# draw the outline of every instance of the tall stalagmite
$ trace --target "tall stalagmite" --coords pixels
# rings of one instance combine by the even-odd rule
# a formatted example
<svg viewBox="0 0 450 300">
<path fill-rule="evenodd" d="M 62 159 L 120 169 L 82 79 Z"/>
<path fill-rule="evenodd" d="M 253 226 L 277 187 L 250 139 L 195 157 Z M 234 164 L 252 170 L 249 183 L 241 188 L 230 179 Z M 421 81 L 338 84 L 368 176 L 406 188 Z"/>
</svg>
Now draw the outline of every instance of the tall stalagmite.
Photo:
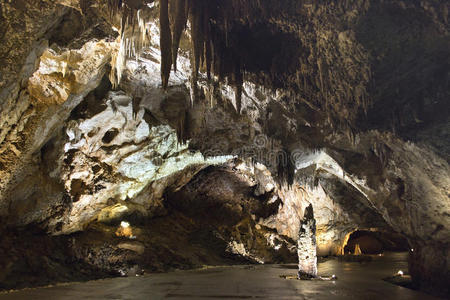
<svg viewBox="0 0 450 300">
<path fill-rule="evenodd" d="M 297 248 L 299 261 L 299 268 L 298 275 L 299 279 L 308 279 L 313 278 L 317 276 L 317 264 L 316 241 L 316 221 L 314 218 L 312 203 L 305 210 L 303 219 L 301 220 L 299 233 L 298 246 Z"/>
</svg>

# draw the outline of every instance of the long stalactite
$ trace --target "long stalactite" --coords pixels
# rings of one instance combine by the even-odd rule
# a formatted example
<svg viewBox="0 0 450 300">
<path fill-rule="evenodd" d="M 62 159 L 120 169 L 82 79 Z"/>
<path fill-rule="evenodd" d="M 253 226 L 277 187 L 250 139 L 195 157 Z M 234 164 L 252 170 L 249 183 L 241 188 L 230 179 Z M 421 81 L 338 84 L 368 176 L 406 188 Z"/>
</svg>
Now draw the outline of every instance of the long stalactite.
<svg viewBox="0 0 450 300">
<path fill-rule="evenodd" d="M 274 91 L 281 88 L 289 91 L 289 98 L 295 97 L 316 111 L 323 111 L 327 116 L 326 121 L 333 130 L 347 132 L 350 140 L 355 140 L 354 120 L 360 110 L 366 111 L 369 104 L 365 85 L 353 86 L 354 72 L 342 73 L 336 72 L 337 65 L 347 66 L 347 61 L 326 52 L 328 39 L 322 38 L 311 44 L 312 35 L 307 32 L 300 36 L 292 32 L 292 28 L 286 27 L 285 18 L 297 18 L 312 13 L 322 14 L 302 1 L 283 2 L 276 0 L 138 0 L 107 0 L 111 15 L 120 16 L 122 21 L 120 32 L 121 38 L 121 46 L 118 57 L 114 59 L 116 74 L 110 77 L 119 83 L 126 58 L 122 55 L 138 56 L 141 49 L 145 48 L 145 41 L 150 40 L 145 24 L 156 17 L 153 7 L 159 7 L 161 64 L 162 89 L 168 89 L 171 70 L 177 71 L 177 62 L 178 54 L 184 30 L 189 29 L 190 44 L 189 48 L 191 64 L 191 100 L 193 104 L 201 94 L 198 83 L 210 85 L 224 82 L 234 88 L 236 110 L 240 113 L 242 109 L 243 84 L 246 79 Z M 361 72 L 364 82 L 368 82 L 371 76 L 369 70 L 362 67 L 368 58 L 357 54 L 356 66 L 361 66 Z M 291 183 L 293 176 L 292 167 L 288 165 L 286 174 L 279 174 Z M 319 24 L 308 24 L 310 30 L 314 31 Z M 266 47 L 260 51 L 254 51 L 254 47 Z M 333 74 L 340 74 L 341 78 L 337 81 Z M 271 21 L 258 24 L 259 19 Z M 344 14 L 345 10 L 340 4 L 339 8 Z M 143 14 L 148 9 L 153 12 Z"/>
<path fill-rule="evenodd" d="M 295 36 L 286 25 L 284 19 L 301 17 L 311 13 L 321 14 L 321 11 L 316 11 L 314 1 L 311 6 L 307 5 L 307 1 L 247 0 L 106 0 L 111 14 L 122 18 L 121 35 L 125 45 L 132 48 L 131 53 L 138 55 L 144 44 L 135 46 L 140 40 L 145 42 L 145 32 L 141 34 L 144 38 L 136 39 L 140 32 L 145 31 L 145 26 L 135 26 L 138 13 L 160 5 L 161 70 L 162 88 L 167 89 L 171 70 L 177 71 L 178 51 L 184 30 L 189 27 L 190 45 L 192 96 L 198 95 L 197 82 L 217 80 L 234 86 L 236 110 L 241 111 L 241 97 L 243 81 L 247 78 L 272 90 L 280 88 L 288 89 L 308 104 L 326 113 L 330 124 L 337 130 L 346 130 L 349 123 L 361 110 L 366 111 L 369 104 L 365 85 L 353 86 L 354 72 L 343 73 L 339 82 L 330 74 L 336 74 L 337 64 L 347 68 L 347 62 L 343 60 L 336 64 L 336 59 L 324 50 L 329 40 L 324 37 L 313 43 L 309 43 L 310 35 Z M 247 42 L 242 32 L 256 32 L 256 36 L 249 35 L 250 40 L 256 38 L 257 48 L 265 44 L 258 34 L 267 32 L 267 46 L 273 53 L 269 53 L 263 49 L 257 53 L 260 57 L 254 57 L 251 42 Z M 370 80 L 370 69 L 360 69 L 364 83 Z M 368 57 L 360 57 L 357 51 L 356 67 L 363 66 Z M 337 8 L 341 13 L 345 13 L 347 5 L 339 4 Z M 119 70 L 124 68 L 118 65 L 115 77 L 120 78 Z M 290 57 L 289 63 L 284 63 L 283 57 Z M 271 20 L 262 24 L 257 21 L 261 19 Z M 268 63 L 262 67 L 256 60 Z M 312 24 L 310 30 L 315 30 L 314 26 L 322 26 L 318 24 Z M 149 13 L 150 19 L 155 17 L 154 13 Z M 129 48 L 121 53 L 130 53 Z M 309 56 L 300 53 L 314 53 Z M 118 63 L 126 59 L 117 59 Z"/>
<path fill-rule="evenodd" d="M 162 86 L 165 90 L 168 86 L 168 81 L 170 76 L 170 72 L 172 67 L 172 35 L 170 26 L 169 13 L 169 0 L 160 0 L 160 37 L 161 59 L 161 70 Z"/>
<path fill-rule="evenodd" d="M 246 24 L 251 24 L 250 11 L 254 10 L 259 4 L 236 0 L 225 1 L 211 0 L 159 0 L 160 41 L 161 59 L 161 77 L 163 90 L 168 88 L 171 70 L 177 71 L 177 58 L 183 32 L 186 28 L 190 28 L 190 53 L 192 74 L 191 83 L 195 98 L 198 90 L 197 82 L 205 79 L 202 74 L 206 74 L 207 81 L 212 80 L 214 74 L 219 82 L 225 82 L 234 86 L 236 110 L 240 113 L 242 108 L 242 97 L 245 67 L 243 55 L 236 37 L 234 30 L 236 20 L 240 20 Z M 120 39 L 121 45 L 119 53 L 114 61 L 117 75 L 116 81 L 120 82 L 121 74 L 126 56 L 137 56 L 147 40 L 143 10 L 147 9 L 144 4 L 153 0 L 140 0 L 142 5 L 138 5 L 139 0 L 108 0 L 111 16 L 119 15 L 121 19 Z M 288 161 L 278 165 L 278 177 L 283 181 L 292 184 L 294 175 L 292 164 Z M 180 142 L 186 142 L 184 119 L 180 121 L 177 125 L 177 134 Z"/>
<path fill-rule="evenodd" d="M 176 73 L 177 70 L 177 63 L 178 51 L 182 34 L 186 26 L 188 12 L 187 8 L 189 7 L 188 0 L 173 0 L 171 5 L 173 6 L 173 10 L 171 10 L 174 15 L 173 19 L 172 40 L 172 58 L 173 68 Z"/>
<path fill-rule="evenodd" d="M 187 27 L 188 21 L 190 26 L 191 48 L 192 83 L 195 85 L 198 81 L 200 72 L 206 74 L 207 81 L 212 79 L 212 74 L 216 75 L 220 81 L 225 81 L 235 86 L 236 104 L 237 111 L 241 111 L 241 98 L 243 79 L 243 71 L 240 57 L 232 53 L 234 50 L 228 40 L 229 20 L 233 10 L 244 3 L 233 3 L 236 1 L 229 1 L 225 4 L 214 0 L 159 0 L 160 36 L 161 62 L 161 70 L 162 88 L 167 89 L 171 70 L 177 71 L 177 60 L 180 43 L 183 32 Z M 120 33 L 122 46 L 126 48 L 121 50 L 121 55 L 138 55 L 145 43 L 145 26 L 140 26 L 139 13 L 151 0 L 108 0 L 107 4 L 109 8 L 111 17 L 119 14 L 121 18 L 121 26 Z M 122 67 L 118 65 L 113 68 L 118 73 L 110 77 L 116 81 L 120 81 Z M 223 21 L 226 26 L 213 28 L 211 22 L 212 18 Z M 124 58 L 116 58 L 116 62 L 123 63 Z M 247 10 L 240 10 L 240 15 Z M 143 36 L 137 40 L 136 36 Z M 138 20 L 139 26 L 135 26 Z M 136 41 L 140 45 L 135 45 Z"/>
</svg>

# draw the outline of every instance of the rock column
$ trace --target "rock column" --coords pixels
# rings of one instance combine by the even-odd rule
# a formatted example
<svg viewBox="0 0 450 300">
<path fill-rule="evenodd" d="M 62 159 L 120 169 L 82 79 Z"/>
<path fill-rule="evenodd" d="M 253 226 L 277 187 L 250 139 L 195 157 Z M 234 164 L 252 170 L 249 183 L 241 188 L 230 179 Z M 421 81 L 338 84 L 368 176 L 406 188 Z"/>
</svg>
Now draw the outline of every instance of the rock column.
<svg viewBox="0 0 450 300">
<path fill-rule="evenodd" d="M 309 279 L 317 277 L 317 264 L 316 241 L 316 221 L 314 218 L 312 203 L 305 210 L 304 216 L 300 224 L 299 237 L 297 247 L 299 262 L 299 268 L 298 275 L 299 279 Z"/>
</svg>

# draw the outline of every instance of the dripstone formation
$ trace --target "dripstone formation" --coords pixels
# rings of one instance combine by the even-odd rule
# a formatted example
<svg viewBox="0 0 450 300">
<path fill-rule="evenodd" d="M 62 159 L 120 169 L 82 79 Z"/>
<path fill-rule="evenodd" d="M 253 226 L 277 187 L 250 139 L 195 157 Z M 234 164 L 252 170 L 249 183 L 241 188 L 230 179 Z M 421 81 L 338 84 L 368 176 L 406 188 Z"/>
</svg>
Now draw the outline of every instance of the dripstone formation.
<svg viewBox="0 0 450 300">
<path fill-rule="evenodd" d="M 314 218 L 313 207 L 311 203 L 305 210 L 303 219 L 301 220 L 300 225 L 299 236 L 297 244 L 297 248 L 299 261 L 298 279 L 309 279 L 317 277 L 317 267 L 316 234 L 316 221 Z"/>
</svg>

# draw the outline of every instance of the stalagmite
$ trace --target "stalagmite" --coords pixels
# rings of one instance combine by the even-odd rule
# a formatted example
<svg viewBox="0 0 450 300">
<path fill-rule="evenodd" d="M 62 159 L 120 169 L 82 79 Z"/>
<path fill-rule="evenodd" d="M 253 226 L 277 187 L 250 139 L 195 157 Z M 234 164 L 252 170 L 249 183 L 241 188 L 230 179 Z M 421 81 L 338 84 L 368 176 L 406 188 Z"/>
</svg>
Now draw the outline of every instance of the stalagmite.
<svg viewBox="0 0 450 300">
<path fill-rule="evenodd" d="M 356 244 L 355 246 L 354 255 L 362 255 L 362 252 L 360 248 L 359 244 Z"/>
<path fill-rule="evenodd" d="M 317 277 L 317 270 L 316 235 L 316 221 L 314 218 L 312 203 L 305 210 L 303 219 L 301 220 L 299 233 L 299 237 L 297 245 L 298 256 L 299 260 L 299 264 L 298 279 L 309 279 Z"/>
</svg>

